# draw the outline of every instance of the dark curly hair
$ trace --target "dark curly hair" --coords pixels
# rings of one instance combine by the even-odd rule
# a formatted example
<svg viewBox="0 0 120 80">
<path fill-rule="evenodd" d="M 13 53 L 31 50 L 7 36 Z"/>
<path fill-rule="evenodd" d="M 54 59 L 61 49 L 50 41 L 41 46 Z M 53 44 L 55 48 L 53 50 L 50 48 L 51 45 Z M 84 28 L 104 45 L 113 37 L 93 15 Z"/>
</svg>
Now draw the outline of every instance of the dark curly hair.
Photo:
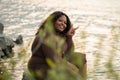
<svg viewBox="0 0 120 80">
<path fill-rule="evenodd" d="M 40 25 L 38 30 L 36 34 L 38 34 L 39 31 L 42 27 L 44 30 L 45 25 L 48 20 L 51 20 L 51 21 L 54 27 L 54 23 L 58 20 L 57 19 L 64 15 L 65 17 L 66 15 L 67 21 L 66 25 L 67 25 L 66 29 L 63 31 L 59 33 L 64 36 L 65 36 L 67 32 L 68 32 L 71 27 L 71 22 L 68 16 L 64 13 L 60 11 L 56 11 L 54 12 L 47 17 L 44 21 L 45 22 L 40 23 L 42 24 Z M 52 19 L 50 19 L 50 18 L 51 18 Z"/>
</svg>

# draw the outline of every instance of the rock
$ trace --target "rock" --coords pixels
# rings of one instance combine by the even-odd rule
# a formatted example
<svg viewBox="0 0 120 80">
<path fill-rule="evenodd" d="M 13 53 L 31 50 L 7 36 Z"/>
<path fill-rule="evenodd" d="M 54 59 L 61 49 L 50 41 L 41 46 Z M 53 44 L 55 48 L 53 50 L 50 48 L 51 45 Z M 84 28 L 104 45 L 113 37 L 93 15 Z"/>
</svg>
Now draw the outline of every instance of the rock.
<svg viewBox="0 0 120 80">
<path fill-rule="evenodd" d="M 22 44 L 23 43 L 23 39 L 22 35 L 19 35 L 16 39 L 15 43 L 18 44 Z"/>
</svg>

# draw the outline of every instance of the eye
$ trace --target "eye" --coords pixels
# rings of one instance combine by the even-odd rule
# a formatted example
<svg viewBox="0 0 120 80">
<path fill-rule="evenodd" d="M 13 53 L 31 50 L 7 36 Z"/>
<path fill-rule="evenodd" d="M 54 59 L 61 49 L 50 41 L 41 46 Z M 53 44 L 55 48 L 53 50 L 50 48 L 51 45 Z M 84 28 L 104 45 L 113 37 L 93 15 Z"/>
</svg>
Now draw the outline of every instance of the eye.
<svg viewBox="0 0 120 80">
<path fill-rule="evenodd" d="M 60 19 L 57 21 L 62 22 L 62 20 Z"/>
<path fill-rule="evenodd" d="M 67 22 L 64 22 L 64 24 L 67 24 Z"/>
</svg>

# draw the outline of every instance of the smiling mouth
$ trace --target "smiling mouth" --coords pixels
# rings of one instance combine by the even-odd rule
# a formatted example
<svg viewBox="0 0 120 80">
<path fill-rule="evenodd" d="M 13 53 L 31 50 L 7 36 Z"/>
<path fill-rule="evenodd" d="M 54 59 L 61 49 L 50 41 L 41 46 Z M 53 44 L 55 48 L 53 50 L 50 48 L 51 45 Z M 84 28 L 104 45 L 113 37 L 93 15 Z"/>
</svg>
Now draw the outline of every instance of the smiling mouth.
<svg viewBox="0 0 120 80">
<path fill-rule="evenodd" d="M 63 30 L 65 28 L 63 26 L 59 26 L 61 27 L 59 28 Z"/>
</svg>

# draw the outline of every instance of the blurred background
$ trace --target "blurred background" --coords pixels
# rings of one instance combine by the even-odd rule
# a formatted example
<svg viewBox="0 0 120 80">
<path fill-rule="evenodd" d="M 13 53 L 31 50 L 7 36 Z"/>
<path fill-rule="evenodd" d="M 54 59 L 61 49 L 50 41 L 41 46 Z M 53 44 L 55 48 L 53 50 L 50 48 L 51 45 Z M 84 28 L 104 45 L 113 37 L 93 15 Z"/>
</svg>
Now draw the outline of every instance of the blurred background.
<svg viewBox="0 0 120 80">
<path fill-rule="evenodd" d="M 79 26 L 79 28 L 73 38 L 75 46 L 75 51 L 77 52 L 81 52 L 85 53 L 87 58 L 88 72 L 88 80 L 118 80 L 113 77 L 109 77 L 111 76 L 105 74 L 109 71 L 106 66 L 107 60 L 111 59 L 111 61 L 113 65 L 112 67 L 115 72 L 119 77 L 120 73 L 120 64 L 119 66 L 120 60 L 120 10 L 120 0 L 0 0 L 0 23 L 3 23 L 5 27 L 4 34 L 9 36 L 14 39 L 20 34 L 23 36 L 24 42 L 25 47 L 31 39 L 32 41 L 35 33 L 41 21 L 51 13 L 55 11 L 62 11 L 66 13 L 70 18 L 75 27 Z M 13 73 L 15 80 L 21 80 L 23 69 L 23 63 L 21 60 L 21 63 L 16 67 L 16 71 Z M 28 49 L 28 55 L 31 54 L 29 47 Z"/>
</svg>

